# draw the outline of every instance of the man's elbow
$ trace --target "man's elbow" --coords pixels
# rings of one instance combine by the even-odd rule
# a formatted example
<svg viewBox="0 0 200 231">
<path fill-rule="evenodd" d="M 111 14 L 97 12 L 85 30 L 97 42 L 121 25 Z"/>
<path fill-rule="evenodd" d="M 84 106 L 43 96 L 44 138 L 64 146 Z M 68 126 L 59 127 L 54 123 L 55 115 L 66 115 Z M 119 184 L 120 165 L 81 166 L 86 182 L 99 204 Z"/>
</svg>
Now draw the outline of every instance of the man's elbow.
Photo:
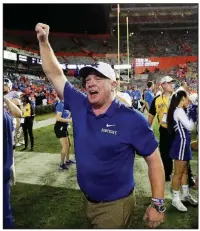
<svg viewBox="0 0 200 231">
<path fill-rule="evenodd" d="M 56 121 L 58 122 L 62 122 L 62 118 L 60 116 L 56 116 Z"/>
<path fill-rule="evenodd" d="M 187 130 L 190 132 L 192 132 L 194 128 L 194 124 L 192 124 L 188 126 Z"/>
</svg>

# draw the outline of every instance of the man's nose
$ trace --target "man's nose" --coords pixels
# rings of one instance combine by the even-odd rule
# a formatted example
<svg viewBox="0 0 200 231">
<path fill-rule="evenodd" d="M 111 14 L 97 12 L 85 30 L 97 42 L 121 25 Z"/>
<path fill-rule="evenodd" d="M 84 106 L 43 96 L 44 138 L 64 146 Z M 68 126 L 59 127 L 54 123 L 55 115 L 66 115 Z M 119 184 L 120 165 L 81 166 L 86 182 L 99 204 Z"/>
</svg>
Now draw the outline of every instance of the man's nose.
<svg viewBox="0 0 200 231">
<path fill-rule="evenodd" d="M 88 81 L 88 87 L 92 87 L 92 86 L 96 85 L 96 81 L 95 80 L 92 80 Z"/>
</svg>

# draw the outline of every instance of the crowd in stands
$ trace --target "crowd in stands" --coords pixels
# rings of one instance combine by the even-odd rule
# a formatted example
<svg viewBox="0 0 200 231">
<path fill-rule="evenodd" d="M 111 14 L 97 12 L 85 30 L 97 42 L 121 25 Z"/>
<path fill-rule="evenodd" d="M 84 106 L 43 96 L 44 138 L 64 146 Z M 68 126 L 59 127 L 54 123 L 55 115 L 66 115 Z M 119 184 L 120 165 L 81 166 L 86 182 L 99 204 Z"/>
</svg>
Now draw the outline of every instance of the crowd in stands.
<svg viewBox="0 0 200 231">
<path fill-rule="evenodd" d="M 109 63 L 112 65 L 118 64 L 117 53 L 117 38 L 113 36 L 98 37 L 92 38 L 88 35 L 80 36 L 64 36 L 53 34 L 50 38 L 52 46 L 57 55 L 59 62 L 67 64 L 91 64 L 97 61 L 101 61 Z M 162 56 L 192 56 L 198 54 L 198 37 L 196 32 L 190 32 L 188 33 L 181 33 L 173 32 L 169 33 L 165 32 L 155 35 L 150 33 L 146 34 L 136 33 L 132 33 L 129 38 L 130 50 L 130 60 L 137 57 L 141 58 L 145 57 Z M 42 69 L 40 65 L 32 65 L 30 68 L 26 63 L 16 63 L 12 73 L 7 72 L 4 76 L 8 76 L 13 82 L 13 89 L 24 93 L 32 98 L 36 105 L 54 104 L 57 100 L 57 96 L 51 85 L 46 79 L 42 73 Z M 29 33 L 25 36 L 22 34 L 17 34 L 13 35 L 11 31 L 5 30 L 4 37 L 4 49 L 23 55 L 28 55 L 36 58 L 40 58 L 38 52 L 38 43 L 34 33 Z M 192 90 L 197 90 L 198 67 L 198 63 L 187 63 L 187 71 L 177 67 L 163 70 L 157 70 L 151 74 L 151 79 L 147 79 L 157 82 L 165 75 L 169 75 L 178 80 L 177 82 L 186 81 Z M 127 37 L 121 37 L 120 42 L 121 64 L 128 64 L 127 51 Z M 134 82 L 134 70 L 131 70 L 131 74 L 129 78 L 133 80 L 132 85 L 137 85 L 140 90 L 143 91 L 144 82 L 139 80 Z M 7 60 L 3 66 L 7 68 L 13 68 L 13 63 Z M 30 78 L 30 75 L 38 76 L 34 78 Z M 75 86 L 81 90 L 81 86 Z M 25 74 L 25 73 L 29 73 L 29 77 Z M 9 45 L 11 44 L 15 44 L 15 46 Z M 65 51 L 68 55 L 64 55 Z M 67 76 L 67 71 L 65 73 Z"/>
<path fill-rule="evenodd" d="M 159 22 L 166 22 L 170 23 L 172 20 L 175 24 L 175 22 L 193 21 L 197 20 L 198 16 L 197 14 L 193 15 L 187 15 L 183 17 L 182 15 L 156 15 L 156 14 L 152 16 L 135 16 L 129 17 L 129 22 L 136 24 L 139 23 L 151 23 L 156 21 Z M 126 23 L 126 18 L 124 17 L 122 17 L 120 21 L 120 23 Z"/>
<path fill-rule="evenodd" d="M 27 75 L 21 75 L 7 71 L 3 74 L 5 75 L 3 76 L 8 78 L 12 81 L 13 85 L 13 89 L 11 90 L 21 92 L 25 95 L 29 96 L 34 105 L 35 106 L 51 104 L 55 104 L 58 100 L 57 95 L 54 89 L 51 85 L 47 80 L 46 78 L 43 78 L 35 76 Z"/>
<path fill-rule="evenodd" d="M 12 81 L 13 85 L 13 91 L 19 91 L 30 97 L 35 106 L 44 105 L 54 104 L 58 101 L 58 97 L 55 91 L 44 75 L 36 76 L 31 75 L 27 69 L 27 74 L 19 74 L 19 72 L 9 70 L 4 68 L 4 77 L 8 77 Z M 129 79 L 129 83 L 125 81 L 121 84 L 121 90 L 127 89 L 127 88 L 131 90 L 135 88 L 135 85 L 141 92 L 145 91 L 146 82 L 150 80 L 154 82 L 156 86 L 155 88 L 156 92 L 159 88 L 159 83 L 161 78 L 166 75 L 170 75 L 177 80 L 177 86 L 181 85 L 181 82 L 185 81 L 189 87 L 191 92 L 197 92 L 198 82 L 198 63 L 188 63 L 187 67 L 187 71 L 185 77 L 179 76 L 179 68 L 172 68 L 163 70 L 159 70 L 154 73 L 147 74 L 149 77 L 145 80 L 136 79 L 134 75 Z M 72 77 L 67 77 L 74 85 L 78 89 L 82 91 L 81 81 L 76 78 Z"/>
<path fill-rule="evenodd" d="M 183 32 L 185 33 L 171 32 L 172 33 L 162 32 L 161 34 L 157 33 L 156 35 L 150 33 L 146 34 L 139 33 L 135 33 L 130 36 L 129 41 L 130 58 L 160 56 L 190 56 L 198 54 L 198 37 L 197 32 L 190 31 L 189 33 Z M 77 37 L 74 36 L 66 37 L 51 35 L 51 43 L 54 50 L 57 54 L 61 63 L 66 63 L 75 64 L 81 60 L 86 64 L 99 60 L 113 64 L 117 64 L 117 40 L 116 36 L 107 37 L 103 38 Z M 7 31 L 4 34 L 4 48 L 19 53 L 24 54 L 24 49 L 31 55 L 38 57 L 40 56 L 32 52 L 32 50 L 38 51 L 38 46 L 35 34 L 30 33 L 25 36 L 18 34 L 14 35 Z M 120 43 L 121 63 L 127 63 L 127 38 L 121 36 Z M 8 46 L 8 44 L 15 44 L 22 48 L 16 48 Z M 116 54 L 110 57 L 109 54 Z"/>
</svg>

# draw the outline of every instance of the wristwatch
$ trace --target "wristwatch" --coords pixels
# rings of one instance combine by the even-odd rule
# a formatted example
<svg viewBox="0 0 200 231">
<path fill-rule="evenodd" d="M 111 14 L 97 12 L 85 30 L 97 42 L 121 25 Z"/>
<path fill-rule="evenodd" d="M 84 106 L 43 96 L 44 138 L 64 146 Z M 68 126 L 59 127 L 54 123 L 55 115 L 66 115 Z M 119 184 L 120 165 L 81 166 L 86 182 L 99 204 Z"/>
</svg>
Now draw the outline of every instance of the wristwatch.
<svg viewBox="0 0 200 231">
<path fill-rule="evenodd" d="M 152 202 L 151 203 L 150 207 L 155 208 L 158 212 L 163 213 L 166 211 L 166 207 L 165 204 L 156 204 Z"/>
</svg>

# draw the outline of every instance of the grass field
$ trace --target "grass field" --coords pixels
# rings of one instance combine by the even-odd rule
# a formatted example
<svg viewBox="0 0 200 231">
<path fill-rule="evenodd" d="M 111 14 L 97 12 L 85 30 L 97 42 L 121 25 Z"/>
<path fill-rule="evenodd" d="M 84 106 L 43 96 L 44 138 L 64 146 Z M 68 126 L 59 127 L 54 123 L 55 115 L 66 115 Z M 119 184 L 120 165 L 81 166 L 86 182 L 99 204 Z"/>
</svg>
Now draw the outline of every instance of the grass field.
<svg viewBox="0 0 200 231">
<path fill-rule="evenodd" d="M 47 186 L 42 186 L 18 183 L 12 190 L 12 199 L 13 211 L 15 215 L 16 224 L 16 228 L 20 229 L 27 228 L 25 229 L 32 228 L 36 229 L 41 228 L 45 229 L 62 228 L 71 229 L 90 228 L 85 217 L 83 207 L 83 198 L 82 193 L 78 190 L 58 188 Z M 166 221 L 160 228 L 166 229 L 181 228 L 181 229 L 188 228 L 198 228 L 198 209 L 190 207 L 187 213 L 178 213 L 171 205 L 170 199 L 165 201 L 169 209 L 166 212 Z M 137 229 L 146 228 L 146 226 L 142 219 L 146 208 L 149 204 L 150 198 L 144 196 L 136 192 L 137 203 L 132 228 Z"/>
<path fill-rule="evenodd" d="M 53 113 L 41 114 L 43 115 L 37 115 L 36 114 L 35 119 L 37 122 L 40 121 L 45 120 L 51 118 L 55 118 L 55 112 L 51 112 Z"/>
<path fill-rule="evenodd" d="M 11 188 L 11 201 L 15 218 L 15 226 L 20 229 L 25 228 L 32 228 L 36 229 L 39 228 L 45 229 L 58 228 L 74 229 L 83 228 L 90 228 L 85 217 L 83 209 L 83 194 L 78 190 L 71 189 L 60 187 L 53 187 L 45 185 L 37 185 L 21 183 L 18 183 Z M 198 208 L 189 207 L 187 213 L 180 213 L 171 206 L 171 200 L 167 198 L 166 201 L 167 206 L 166 217 L 166 222 L 159 228 L 166 229 L 193 229 L 198 228 Z M 136 207 L 132 228 L 137 229 L 141 229 L 146 228 L 145 224 L 142 219 L 146 208 L 149 205 L 150 197 L 144 190 L 147 179 L 143 182 L 142 172 L 146 170 L 146 165 L 144 166 L 135 164 L 139 182 L 136 189 L 137 206 Z M 43 128 L 34 130 L 35 142 L 35 146 L 34 151 L 44 153 L 60 153 L 60 144 L 53 131 L 53 125 L 51 125 Z M 197 161 L 198 156 L 197 153 L 193 153 L 193 160 L 191 163 L 194 173 L 197 173 Z M 159 134 L 157 122 L 155 121 L 153 129 L 158 139 Z M 68 130 L 73 144 L 72 127 Z M 136 163 L 143 158 L 136 156 Z M 197 191 L 193 191 L 193 195 L 197 196 Z M 72 146 L 71 153 L 74 153 L 74 149 Z"/>
</svg>

